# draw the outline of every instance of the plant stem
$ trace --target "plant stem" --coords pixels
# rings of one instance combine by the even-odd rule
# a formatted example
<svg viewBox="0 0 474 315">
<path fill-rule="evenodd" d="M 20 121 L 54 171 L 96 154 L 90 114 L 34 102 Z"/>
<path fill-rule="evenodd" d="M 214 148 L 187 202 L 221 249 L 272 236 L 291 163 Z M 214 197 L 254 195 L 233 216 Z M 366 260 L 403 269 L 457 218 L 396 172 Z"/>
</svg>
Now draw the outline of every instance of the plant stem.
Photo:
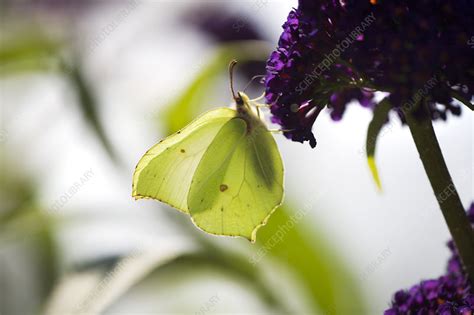
<svg viewBox="0 0 474 315">
<path fill-rule="evenodd" d="M 405 117 L 424 167 L 444 217 L 457 248 L 465 271 L 471 283 L 474 284 L 474 232 L 468 218 L 447 167 L 432 125 L 431 118 L 422 101 L 421 108 L 417 109 L 421 112 L 421 116 L 414 117 L 412 113 L 406 113 Z"/>
</svg>

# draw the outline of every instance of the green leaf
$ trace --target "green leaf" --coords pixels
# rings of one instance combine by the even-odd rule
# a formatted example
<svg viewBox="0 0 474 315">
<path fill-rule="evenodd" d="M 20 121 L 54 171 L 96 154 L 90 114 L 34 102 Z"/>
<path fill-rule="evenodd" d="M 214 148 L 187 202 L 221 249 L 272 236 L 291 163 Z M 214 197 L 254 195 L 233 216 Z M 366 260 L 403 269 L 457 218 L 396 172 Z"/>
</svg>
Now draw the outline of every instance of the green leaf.
<svg viewBox="0 0 474 315">
<path fill-rule="evenodd" d="M 98 106 L 99 104 L 96 97 L 78 64 L 77 64 L 64 68 L 64 73 L 69 80 L 78 98 L 78 104 L 86 120 L 92 128 L 108 154 L 113 160 L 117 162 L 117 158 L 114 150 L 104 130 L 98 114 Z"/>
<path fill-rule="evenodd" d="M 2 175 L 0 181 L 0 199 L 2 202 L 0 205 L 0 230 L 3 230 L 2 224 L 7 224 L 10 220 L 14 220 L 19 216 L 23 215 L 23 211 L 28 209 L 36 200 L 36 193 L 34 185 L 30 178 L 22 172 L 23 169 L 16 164 L 11 156 L 12 154 L 3 147 L 0 150 L 0 172 Z"/>
<path fill-rule="evenodd" d="M 114 150 L 105 133 L 97 112 L 98 103 L 96 98 L 81 70 L 77 61 L 72 66 L 66 66 L 60 55 L 61 50 L 63 43 L 53 40 L 42 34 L 36 31 L 30 29 L 20 33 L 13 33 L 0 37 L 0 76 L 15 75 L 40 71 L 48 71 L 52 70 L 57 71 L 65 75 L 70 82 L 78 97 L 79 104 L 84 116 L 98 137 L 108 154 L 113 160 L 117 160 Z"/>
<path fill-rule="evenodd" d="M 222 254 L 211 247 L 200 250 L 191 249 L 186 246 L 165 246 L 161 245 L 160 250 L 152 251 L 134 251 L 129 256 L 121 258 L 111 267 L 104 269 L 100 264 L 94 268 L 87 268 L 68 275 L 61 280 L 47 303 L 44 314 L 73 313 L 101 314 L 141 281 L 147 278 L 152 273 L 173 273 L 182 274 L 187 269 L 199 272 L 201 266 L 211 266 L 254 285 L 257 294 L 272 308 L 281 312 L 284 308 L 278 299 L 273 294 L 271 288 L 267 287 L 258 273 L 243 256 L 229 253 Z"/>
<path fill-rule="evenodd" d="M 0 247 L 3 253 L 0 253 L 0 262 L 4 261 L 7 266 L 15 264 L 17 260 L 23 259 L 22 267 L 22 271 L 26 275 L 30 275 L 26 283 L 23 283 L 18 286 L 18 280 L 14 274 L 6 274 L 9 268 L 0 270 L 0 287 L 5 288 L 16 287 L 17 290 L 5 292 L 5 299 L 0 306 L 0 310 L 8 314 L 14 311 L 26 314 L 38 314 L 41 307 L 40 303 L 50 294 L 58 277 L 58 268 L 59 254 L 54 237 L 54 226 L 52 220 L 41 210 L 30 204 L 21 209 L 16 209 L 17 215 L 1 225 L 0 234 Z M 25 297 L 36 296 L 38 299 L 29 300 L 22 302 L 19 306 L 18 301 Z"/>
<path fill-rule="evenodd" d="M 270 52 L 270 48 L 265 42 L 259 41 L 245 41 L 241 42 L 235 42 L 221 46 L 216 51 L 214 55 L 208 63 L 203 67 L 201 71 L 179 97 L 162 112 L 159 116 L 160 123 L 164 124 L 165 133 L 170 134 L 179 130 L 190 122 L 212 104 L 209 104 L 209 95 L 215 93 L 221 75 L 227 72 L 229 62 L 233 59 L 243 62 L 257 60 L 265 60 Z M 227 106 L 227 104 L 222 104 L 222 106 Z"/>
<path fill-rule="evenodd" d="M 218 74 L 221 72 L 223 63 L 223 56 L 217 53 L 213 60 L 208 63 L 183 93 L 178 97 L 176 101 L 172 104 L 160 115 L 160 119 L 164 122 L 166 130 L 170 133 L 172 133 L 180 129 L 195 118 L 201 111 L 208 97 L 208 93 L 216 83 L 218 79 Z"/>
<path fill-rule="evenodd" d="M 273 215 L 267 224 L 261 230 L 256 244 L 261 246 L 252 260 L 256 264 L 267 254 L 276 258 L 290 268 L 308 292 L 311 298 L 314 309 L 324 311 L 324 314 L 366 314 L 364 301 L 354 277 L 348 268 L 336 254 L 330 243 L 317 232 L 317 227 L 307 224 L 304 217 L 313 205 L 310 205 L 300 208 L 284 203 Z"/>
<path fill-rule="evenodd" d="M 46 305 L 44 314 L 102 314 L 106 308 L 119 298 L 133 286 L 147 276 L 150 272 L 180 255 L 181 252 L 187 250 L 186 246 L 161 246 L 160 250 L 152 251 L 142 251 L 138 250 L 133 252 L 128 256 L 121 259 L 111 268 L 105 271 L 100 267 L 93 269 L 87 269 L 80 272 L 70 273 L 63 278 L 58 284 L 52 293 Z"/>
<path fill-rule="evenodd" d="M 389 112 L 391 107 L 388 98 L 384 98 L 375 108 L 373 118 L 369 125 L 367 134 L 366 145 L 366 151 L 368 162 L 369 167 L 373 176 L 375 182 L 379 190 L 382 189 L 380 180 L 377 168 L 374 157 L 375 153 L 377 139 L 383 127 L 387 121 Z"/>
<path fill-rule="evenodd" d="M 250 284 L 255 288 L 255 292 L 268 307 L 272 309 L 272 313 L 276 313 L 281 314 L 288 313 L 286 307 L 274 293 L 274 291 L 268 284 L 264 277 L 244 256 L 228 250 L 224 251 L 220 248 L 212 246 L 210 243 L 204 242 L 204 248 L 194 253 L 184 254 L 171 261 L 166 265 L 161 266 L 158 271 L 162 273 L 169 273 L 173 271 L 181 273 L 186 269 L 199 270 L 199 267 L 211 266 L 214 270 L 219 270 L 244 281 Z"/>
<path fill-rule="evenodd" d="M 21 32 L 5 33 L 0 38 L 0 76 L 21 74 L 27 72 L 50 70 L 58 66 L 58 58 L 62 43 L 49 38 L 35 30 L 29 29 Z"/>
</svg>

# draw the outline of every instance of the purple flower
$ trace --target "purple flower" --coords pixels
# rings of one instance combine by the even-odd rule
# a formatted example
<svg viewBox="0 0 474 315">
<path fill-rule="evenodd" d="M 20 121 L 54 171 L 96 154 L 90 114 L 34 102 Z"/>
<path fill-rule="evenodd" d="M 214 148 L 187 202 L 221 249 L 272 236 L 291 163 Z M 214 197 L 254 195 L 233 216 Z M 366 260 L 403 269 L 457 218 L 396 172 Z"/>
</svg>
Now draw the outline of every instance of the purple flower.
<svg viewBox="0 0 474 315">
<path fill-rule="evenodd" d="M 274 120 L 282 126 L 288 138 L 300 142 L 309 141 L 313 148 L 316 143 L 312 130 L 313 123 L 323 108 L 328 107 L 334 120 L 340 120 L 349 102 L 356 101 L 369 108 L 374 108 L 373 91 L 389 92 L 392 105 L 404 122 L 404 110 L 415 108 L 421 102 L 426 103 L 431 112 L 432 119 L 446 119 L 448 111 L 457 116 L 461 110 L 452 97 L 470 101 L 474 94 L 474 50 L 467 44 L 474 28 L 474 2 L 466 0 L 455 1 L 429 0 L 413 1 L 372 1 L 300 0 L 298 8 L 290 12 L 276 49 L 267 61 L 266 98 L 271 107 Z"/>
<path fill-rule="evenodd" d="M 390 309 L 383 312 L 386 315 L 421 314 L 460 315 L 474 315 L 474 294 L 466 276 L 463 271 L 458 253 L 454 244 L 451 240 L 448 245 L 452 253 L 447 269 L 447 273 L 437 279 L 423 281 L 418 285 L 414 286 L 408 290 L 401 290 L 395 293 Z M 474 203 L 473 202 L 467 212 L 474 229 Z"/>
</svg>

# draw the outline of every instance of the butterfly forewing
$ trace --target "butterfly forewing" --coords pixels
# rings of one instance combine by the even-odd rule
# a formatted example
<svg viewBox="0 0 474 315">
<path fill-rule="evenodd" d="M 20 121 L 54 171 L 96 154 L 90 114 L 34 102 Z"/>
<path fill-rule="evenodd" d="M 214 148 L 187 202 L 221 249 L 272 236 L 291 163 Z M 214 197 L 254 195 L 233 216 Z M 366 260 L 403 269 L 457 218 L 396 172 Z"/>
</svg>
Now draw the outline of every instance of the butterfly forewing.
<svg viewBox="0 0 474 315">
<path fill-rule="evenodd" d="M 236 116 L 236 111 L 228 108 L 220 108 L 204 114 L 180 131 L 170 136 L 154 146 L 142 157 L 137 166 L 133 178 L 133 184 L 132 195 L 136 198 L 150 198 L 159 200 L 168 204 L 184 212 L 188 213 L 187 198 L 192 178 L 203 155 L 208 147 L 222 127 L 231 119 Z"/>
</svg>

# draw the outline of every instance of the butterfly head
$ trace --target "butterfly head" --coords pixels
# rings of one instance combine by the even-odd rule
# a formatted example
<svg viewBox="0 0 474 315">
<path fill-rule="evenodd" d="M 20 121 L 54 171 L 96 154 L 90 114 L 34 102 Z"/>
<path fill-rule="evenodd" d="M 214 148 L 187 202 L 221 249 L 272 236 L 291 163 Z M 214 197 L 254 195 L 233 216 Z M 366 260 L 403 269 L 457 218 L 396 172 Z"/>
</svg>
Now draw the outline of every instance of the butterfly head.
<svg viewBox="0 0 474 315">
<path fill-rule="evenodd" d="M 239 91 L 235 97 L 234 99 L 236 103 L 237 107 L 242 107 L 248 105 L 250 101 L 249 97 L 243 92 L 241 92 Z"/>
<path fill-rule="evenodd" d="M 229 65 L 230 87 L 231 93 L 236 104 L 236 109 L 240 116 L 248 121 L 252 118 L 257 117 L 253 112 L 250 99 L 244 92 L 240 91 L 235 93 L 234 89 L 233 80 L 233 70 L 237 62 L 233 59 Z"/>
<path fill-rule="evenodd" d="M 243 92 L 240 92 L 240 90 L 234 98 L 235 104 L 236 102 L 236 107 L 238 111 L 247 111 L 251 110 L 250 101 L 249 97 Z"/>
<path fill-rule="evenodd" d="M 232 60 L 229 65 L 230 88 L 233 97 L 236 104 L 237 110 L 241 111 L 250 108 L 249 104 L 250 100 L 247 95 L 243 92 L 239 91 L 240 92 L 235 93 L 234 89 L 233 80 L 233 70 L 237 62 L 236 60 Z"/>
</svg>

